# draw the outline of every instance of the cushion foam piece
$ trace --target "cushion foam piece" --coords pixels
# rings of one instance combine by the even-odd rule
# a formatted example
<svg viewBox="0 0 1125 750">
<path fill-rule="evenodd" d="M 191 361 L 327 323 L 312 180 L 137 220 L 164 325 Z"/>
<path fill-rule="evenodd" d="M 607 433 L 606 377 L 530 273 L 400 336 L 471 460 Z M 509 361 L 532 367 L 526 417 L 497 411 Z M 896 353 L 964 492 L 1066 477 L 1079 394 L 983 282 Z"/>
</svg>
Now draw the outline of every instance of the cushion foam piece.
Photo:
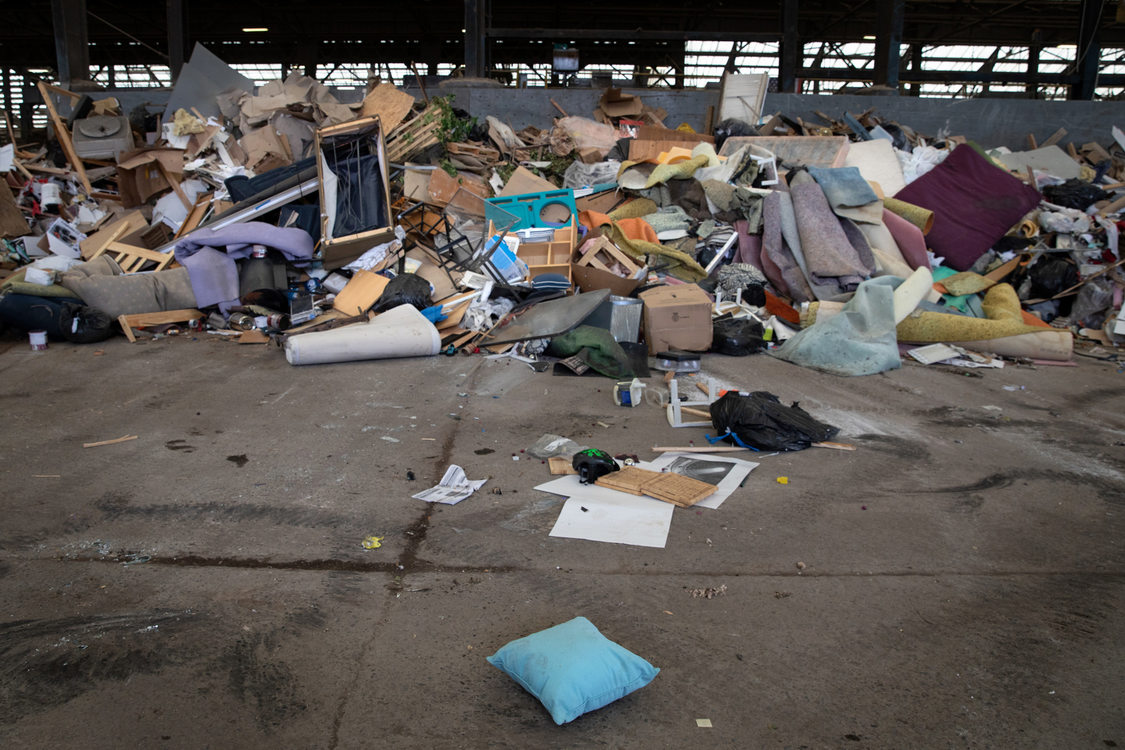
<svg viewBox="0 0 1125 750">
<path fill-rule="evenodd" d="M 959 271 L 966 270 L 1026 214 L 1040 203 L 1041 197 L 1039 192 L 991 163 L 970 146 L 961 144 L 943 162 L 896 193 L 895 198 L 933 211 L 935 216 L 933 228 L 926 237 L 927 243 L 934 253 L 945 258 L 945 264 Z"/>
<path fill-rule="evenodd" d="M 566 724 L 583 714 L 600 708 L 648 684 L 660 671 L 645 660 L 603 636 L 589 620 L 581 616 L 561 624 L 519 639 L 512 641 L 487 658 L 488 662 L 507 674 L 542 702 L 558 725 Z"/>
</svg>

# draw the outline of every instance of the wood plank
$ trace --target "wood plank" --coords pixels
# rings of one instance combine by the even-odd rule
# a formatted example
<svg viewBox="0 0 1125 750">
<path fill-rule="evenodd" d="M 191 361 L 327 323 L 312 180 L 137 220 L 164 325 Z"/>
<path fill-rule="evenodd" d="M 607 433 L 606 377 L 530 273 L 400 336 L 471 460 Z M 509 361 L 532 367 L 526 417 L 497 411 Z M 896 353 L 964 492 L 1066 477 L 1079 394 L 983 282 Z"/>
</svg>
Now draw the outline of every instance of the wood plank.
<svg viewBox="0 0 1125 750">
<path fill-rule="evenodd" d="M 178 309 L 177 310 L 150 312 L 152 313 L 125 314 L 118 316 L 118 321 L 130 343 L 137 341 L 132 329 L 175 323 L 186 322 L 192 320 L 205 318 L 204 314 L 199 309 Z"/>
<path fill-rule="evenodd" d="M 53 91 L 74 97 L 73 93 L 39 81 L 37 84 L 45 104 L 57 138 L 67 158 L 88 195 L 93 191 L 82 161 L 75 151 L 73 145 L 69 131 L 60 117 L 48 92 Z"/>
<path fill-rule="evenodd" d="M 124 334 L 130 343 L 136 343 L 136 337 L 128 320 L 127 315 L 123 314 L 118 316 L 117 320 L 122 329 Z"/>
<path fill-rule="evenodd" d="M 117 444 L 138 439 L 138 435 L 128 435 L 116 439 L 97 441 L 98 442 L 83 443 L 83 448 L 88 448 L 104 446 Z"/>
<path fill-rule="evenodd" d="M 118 240 L 122 237 L 147 227 L 148 224 L 140 210 L 133 210 L 110 223 L 88 237 L 79 244 L 83 259 L 90 260 L 101 254 L 110 243 Z M 116 232 L 119 228 L 125 230 L 120 233 Z"/>
<path fill-rule="evenodd" d="M 158 170 L 170 185 L 189 213 L 193 209 L 193 205 L 182 188 L 179 181 L 170 173 L 162 161 L 158 159 L 154 162 Z"/>
<path fill-rule="evenodd" d="M 206 215 L 209 208 L 212 197 L 212 193 L 206 193 L 198 196 L 187 217 L 179 229 L 174 235 L 174 239 L 178 239 L 198 227 Z"/>
<path fill-rule="evenodd" d="M 1068 132 L 1064 127 L 1061 127 L 1057 130 L 1042 143 L 1040 147 L 1048 147 L 1057 144 L 1062 138 L 1066 136 Z"/>
</svg>

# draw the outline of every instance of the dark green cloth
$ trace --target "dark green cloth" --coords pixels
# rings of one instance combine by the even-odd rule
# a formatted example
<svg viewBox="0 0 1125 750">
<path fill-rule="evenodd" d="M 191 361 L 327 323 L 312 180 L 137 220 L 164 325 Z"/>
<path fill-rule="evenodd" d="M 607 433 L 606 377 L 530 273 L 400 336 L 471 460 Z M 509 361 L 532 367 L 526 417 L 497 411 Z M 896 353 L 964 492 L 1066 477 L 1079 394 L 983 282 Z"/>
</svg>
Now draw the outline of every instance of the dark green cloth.
<svg viewBox="0 0 1125 750">
<path fill-rule="evenodd" d="M 565 358 L 576 355 L 599 374 L 615 379 L 634 377 L 634 372 L 626 352 L 614 339 L 609 330 L 589 326 L 579 326 L 570 332 L 553 338 L 547 350 L 547 355 Z"/>
</svg>

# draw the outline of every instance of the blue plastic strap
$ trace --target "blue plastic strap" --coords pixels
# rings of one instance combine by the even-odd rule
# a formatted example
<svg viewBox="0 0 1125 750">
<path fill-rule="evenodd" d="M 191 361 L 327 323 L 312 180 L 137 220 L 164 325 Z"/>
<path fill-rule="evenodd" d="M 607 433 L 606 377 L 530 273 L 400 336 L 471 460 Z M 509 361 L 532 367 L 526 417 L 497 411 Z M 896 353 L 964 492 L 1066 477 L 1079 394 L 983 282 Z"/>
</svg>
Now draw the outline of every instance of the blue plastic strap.
<svg viewBox="0 0 1125 750">
<path fill-rule="evenodd" d="M 725 434 L 713 437 L 709 435 L 704 436 L 707 441 L 713 445 L 729 437 L 739 446 L 756 452 L 760 452 L 760 450 L 743 442 L 739 437 L 728 428 Z"/>
</svg>

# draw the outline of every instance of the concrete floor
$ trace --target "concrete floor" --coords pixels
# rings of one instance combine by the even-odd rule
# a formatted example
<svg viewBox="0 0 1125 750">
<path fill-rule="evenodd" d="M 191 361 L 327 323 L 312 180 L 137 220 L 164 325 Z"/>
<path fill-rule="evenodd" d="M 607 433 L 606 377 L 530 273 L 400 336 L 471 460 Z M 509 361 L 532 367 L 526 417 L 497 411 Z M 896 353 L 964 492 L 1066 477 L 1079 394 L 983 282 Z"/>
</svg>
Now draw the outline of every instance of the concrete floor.
<svg viewBox="0 0 1125 750">
<path fill-rule="evenodd" d="M 769 390 L 838 426 L 857 452 L 814 450 L 765 457 L 742 489 L 716 511 L 676 509 L 666 550 L 549 538 L 563 499 L 531 489 L 548 476 L 545 464 L 511 458 L 547 431 L 651 459 L 653 443 L 702 443 L 703 429 L 672 430 L 654 405 L 625 411 L 612 405 L 609 380 L 537 375 L 524 365 L 465 357 L 292 368 L 278 350 L 200 338 L 79 346 L 56 344 L 39 354 L 12 340 L 0 355 L 3 511 L 0 538 L 0 745 L 13 748 L 708 747 L 751 748 L 1097 748 L 1125 746 L 1125 408 L 1125 377 L 1114 366 L 1080 358 L 1077 367 L 1013 367 L 972 377 L 920 365 L 857 380 L 817 374 L 765 357 L 704 359 L 705 370 L 734 386 Z M 508 641 L 578 615 L 663 670 L 651 686 L 560 728 L 534 699 L 483 659 Z M 431 507 L 409 496 L 436 482 L 451 461 L 490 481 L 482 491 L 455 507 Z M 689 589 L 726 584 L 724 597 L 692 599 Z M 131 435 L 136 441 L 86 450 L 81 443 Z M 382 549 L 362 549 L 367 535 L 386 536 Z"/>
</svg>

